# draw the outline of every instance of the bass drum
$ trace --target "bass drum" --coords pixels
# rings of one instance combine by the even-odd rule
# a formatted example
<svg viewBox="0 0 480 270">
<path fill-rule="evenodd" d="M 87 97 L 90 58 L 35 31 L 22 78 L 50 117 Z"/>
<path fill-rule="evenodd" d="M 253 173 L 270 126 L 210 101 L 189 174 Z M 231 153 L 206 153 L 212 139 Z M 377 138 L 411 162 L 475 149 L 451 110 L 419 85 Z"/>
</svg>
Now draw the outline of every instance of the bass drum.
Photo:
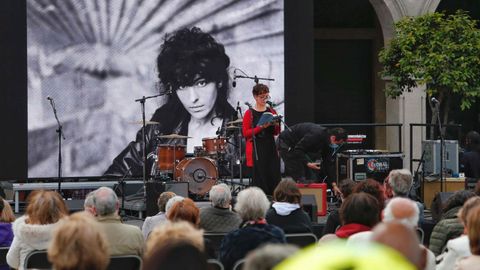
<svg viewBox="0 0 480 270">
<path fill-rule="evenodd" d="M 188 158 L 184 159 L 176 166 L 174 178 L 177 181 L 182 181 L 189 182 L 189 192 L 193 194 L 204 195 L 210 190 L 212 186 L 216 184 L 218 177 L 218 171 L 214 160 L 204 157 L 197 157 L 193 158 Z"/>
</svg>

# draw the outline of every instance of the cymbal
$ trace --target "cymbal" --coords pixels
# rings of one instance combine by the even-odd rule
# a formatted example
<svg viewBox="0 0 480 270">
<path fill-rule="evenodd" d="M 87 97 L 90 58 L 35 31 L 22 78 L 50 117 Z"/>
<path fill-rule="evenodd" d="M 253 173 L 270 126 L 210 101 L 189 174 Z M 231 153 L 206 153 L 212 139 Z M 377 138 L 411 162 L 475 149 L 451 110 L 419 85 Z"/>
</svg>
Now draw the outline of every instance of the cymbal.
<svg viewBox="0 0 480 270">
<path fill-rule="evenodd" d="M 167 135 L 159 135 L 158 138 L 169 139 L 184 139 L 193 138 L 188 136 L 176 134 L 169 134 Z"/>
<path fill-rule="evenodd" d="M 153 121 L 145 121 L 145 124 L 148 125 L 155 125 L 159 124 L 159 122 Z M 143 123 L 143 121 L 141 120 L 139 121 L 130 121 L 129 124 L 137 124 L 142 125 Z"/>
<path fill-rule="evenodd" d="M 230 125 L 226 127 L 227 130 L 232 129 L 241 129 L 241 127 L 232 125 Z"/>
<path fill-rule="evenodd" d="M 241 118 L 238 119 L 233 121 L 227 122 L 227 126 L 228 125 L 240 124 L 243 123 L 243 119 Z"/>
</svg>

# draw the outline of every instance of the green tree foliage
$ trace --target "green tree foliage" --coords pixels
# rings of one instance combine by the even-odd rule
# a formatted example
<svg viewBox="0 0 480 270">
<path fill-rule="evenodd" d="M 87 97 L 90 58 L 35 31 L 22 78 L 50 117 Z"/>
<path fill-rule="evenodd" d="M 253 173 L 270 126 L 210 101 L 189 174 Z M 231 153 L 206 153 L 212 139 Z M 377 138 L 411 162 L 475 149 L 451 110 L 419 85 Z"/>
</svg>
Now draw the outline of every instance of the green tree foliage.
<svg viewBox="0 0 480 270">
<path fill-rule="evenodd" d="M 458 95 L 460 102 L 457 106 L 464 110 L 469 109 L 480 95 L 480 30 L 476 28 L 476 21 L 471 19 L 465 11 L 458 11 L 452 15 L 446 15 L 442 13 L 432 13 L 417 17 L 406 17 L 395 24 L 395 36 L 387 47 L 379 53 L 380 61 L 384 66 L 381 76 L 392 78 L 392 84 L 385 90 L 388 97 L 394 98 L 399 96 L 405 91 L 411 91 L 414 86 L 427 84 L 427 92 L 429 96 L 435 95 L 441 103 L 445 103 L 444 109 L 443 122 L 448 123 L 448 108 L 452 95 Z"/>
</svg>

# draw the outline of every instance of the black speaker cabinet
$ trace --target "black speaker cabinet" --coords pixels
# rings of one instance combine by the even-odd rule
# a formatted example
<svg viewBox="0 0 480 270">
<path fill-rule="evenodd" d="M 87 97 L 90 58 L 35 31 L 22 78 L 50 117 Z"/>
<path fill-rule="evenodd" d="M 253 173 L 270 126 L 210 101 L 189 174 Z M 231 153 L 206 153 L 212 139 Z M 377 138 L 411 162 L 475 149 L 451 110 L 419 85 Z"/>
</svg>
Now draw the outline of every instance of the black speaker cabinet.
<svg viewBox="0 0 480 270">
<path fill-rule="evenodd" d="M 157 214 L 159 210 L 157 205 L 157 201 L 160 194 L 167 191 L 173 192 L 177 195 L 182 196 L 188 198 L 188 182 L 172 181 L 168 182 L 146 182 L 146 216 L 152 216 Z"/>
<path fill-rule="evenodd" d="M 311 220 L 311 221 L 316 223 L 318 221 L 317 212 L 317 205 L 315 195 L 311 194 L 303 194 L 301 198 L 301 202 L 303 210 L 307 213 Z"/>
</svg>

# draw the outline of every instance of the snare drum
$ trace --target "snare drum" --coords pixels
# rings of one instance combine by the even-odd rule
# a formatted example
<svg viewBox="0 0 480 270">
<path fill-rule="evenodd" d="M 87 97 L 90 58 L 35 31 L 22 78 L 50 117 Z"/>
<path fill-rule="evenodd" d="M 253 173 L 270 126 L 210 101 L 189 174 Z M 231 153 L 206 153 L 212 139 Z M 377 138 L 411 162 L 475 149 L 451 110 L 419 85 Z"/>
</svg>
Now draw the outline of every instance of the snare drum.
<svg viewBox="0 0 480 270">
<path fill-rule="evenodd" d="M 207 193 L 216 182 L 218 177 L 218 171 L 214 160 L 204 157 L 197 157 L 193 158 L 187 158 L 181 161 L 176 167 L 174 178 L 174 180 L 179 181 L 184 181 L 189 182 L 189 191 L 194 194 L 203 195 Z"/>
<path fill-rule="evenodd" d="M 203 149 L 206 155 L 216 155 L 219 153 L 225 153 L 226 145 L 226 138 L 224 137 L 212 137 L 210 138 L 203 138 L 202 141 Z"/>
<path fill-rule="evenodd" d="M 165 144 L 161 144 L 157 146 L 157 165 L 160 172 L 173 172 L 176 163 L 185 158 L 186 149 L 186 145 L 175 145 Z"/>
</svg>

